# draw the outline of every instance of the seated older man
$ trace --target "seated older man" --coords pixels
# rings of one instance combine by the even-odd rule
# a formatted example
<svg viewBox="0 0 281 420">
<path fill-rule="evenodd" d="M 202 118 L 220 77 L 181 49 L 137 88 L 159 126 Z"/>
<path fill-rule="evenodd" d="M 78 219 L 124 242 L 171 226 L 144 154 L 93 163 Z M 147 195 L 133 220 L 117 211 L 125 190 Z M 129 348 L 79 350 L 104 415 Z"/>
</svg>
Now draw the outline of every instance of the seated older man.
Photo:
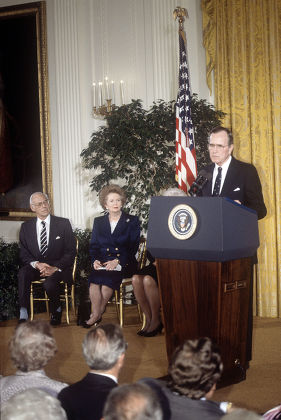
<svg viewBox="0 0 281 420">
<path fill-rule="evenodd" d="M 90 369 L 89 373 L 80 381 L 69 386 L 64 389 L 59 393 L 58 397 L 67 414 L 68 420 L 74 420 L 78 419 L 89 420 L 100 420 L 106 399 L 109 393 L 117 384 L 119 373 L 123 365 L 127 343 L 125 342 L 121 328 L 117 325 L 109 324 L 105 324 L 91 329 L 85 337 L 82 345 L 84 358 Z"/>
<path fill-rule="evenodd" d="M 29 388 L 39 388 L 44 390 L 55 397 L 67 384 L 51 379 L 46 375 L 43 369 L 51 358 L 55 355 L 57 348 L 56 342 L 52 334 L 50 324 L 40 320 L 35 320 L 19 324 L 12 337 L 10 343 L 10 353 L 12 361 L 18 370 L 14 375 L 0 378 L 0 397 L 1 404 L 6 401 L 14 395 Z"/>
</svg>

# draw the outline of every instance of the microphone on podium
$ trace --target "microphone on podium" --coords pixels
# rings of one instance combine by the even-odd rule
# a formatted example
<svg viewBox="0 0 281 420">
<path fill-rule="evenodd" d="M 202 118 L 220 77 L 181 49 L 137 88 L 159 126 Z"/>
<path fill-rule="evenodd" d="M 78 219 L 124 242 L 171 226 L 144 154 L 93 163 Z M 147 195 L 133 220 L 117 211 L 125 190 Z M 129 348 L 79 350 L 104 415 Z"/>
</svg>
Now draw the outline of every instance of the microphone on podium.
<svg viewBox="0 0 281 420">
<path fill-rule="evenodd" d="M 212 175 L 208 173 L 204 170 L 201 170 L 199 174 L 195 181 L 192 184 L 188 192 L 190 196 L 195 197 L 199 195 L 203 188 L 210 179 L 211 181 Z"/>
</svg>

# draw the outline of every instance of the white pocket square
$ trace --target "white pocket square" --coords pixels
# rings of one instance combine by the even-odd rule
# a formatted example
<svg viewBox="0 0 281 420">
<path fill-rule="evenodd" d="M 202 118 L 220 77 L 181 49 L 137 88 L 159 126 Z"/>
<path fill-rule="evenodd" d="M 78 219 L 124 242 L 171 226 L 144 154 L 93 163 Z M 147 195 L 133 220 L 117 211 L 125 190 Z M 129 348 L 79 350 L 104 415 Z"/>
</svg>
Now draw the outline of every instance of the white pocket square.
<svg viewBox="0 0 281 420">
<path fill-rule="evenodd" d="M 240 188 L 238 187 L 232 191 L 235 191 L 233 192 L 240 191 Z"/>
<path fill-rule="evenodd" d="M 56 240 L 61 238 L 59 237 L 61 236 L 58 236 L 57 235 Z"/>
</svg>

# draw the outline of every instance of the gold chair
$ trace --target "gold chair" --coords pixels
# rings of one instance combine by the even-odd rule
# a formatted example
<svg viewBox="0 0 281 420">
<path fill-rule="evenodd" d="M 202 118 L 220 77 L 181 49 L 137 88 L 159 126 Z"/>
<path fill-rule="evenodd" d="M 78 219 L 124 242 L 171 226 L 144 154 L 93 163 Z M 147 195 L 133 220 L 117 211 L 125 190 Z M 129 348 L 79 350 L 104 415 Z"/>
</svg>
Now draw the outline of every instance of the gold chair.
<svg viewBox="0 0 281 420">
<path fill-rule="evenodd" d="M 76 314 L 75 297 L 75 280 L 77 264 L 78 252 L 79 246 L 79 242 L 76 237 L 76 255 L 74 261 L 72 272 L 72 283 L 69 287 L 65 282 L 61 281 L 60 284 L 63 285 L 64 291 L 60 296 L 60 301 L 65 302 L 66 312 L 66 320 L 68 324 L 70 323 L 69 318 L 69 300 L 75 315 Z M 30 319 L 33 320 L 34 316 L 34 301 L 46 301 L 46 309 L 49 316 L 49 299 L 47 295 L 46 291 L 44 291 L 44 297 L 40 298 L 41 297 L 34 297 L 34 293 L 36 293 L 40 289 L 42 293 L 42 288 L 45 278 L 44 278 L 31 282 L 30 299 Z"/>
<path fill-rule="evenodd" d="M 119 289 L 119 291 L 115 291 L 115 298 L 114 296 L 115 301 L 116 309 L 120 325 L 122 328 L 124 321 L 124 309 L 125 301 L 134 299 L 133 290 L 127 291 L 128 286 L 132 286 L 132 277 L 123 279 Z M 146 262 L 146 242 L 145 238 L 141 238 L 137 255 L 138 267 L 139 269 L 143 268 Z M 139 304 L 137 304 L 138 311 L 140 320 L 143 327 L 145 324 L 145 315 L 141 312 Z"/>
</svg>

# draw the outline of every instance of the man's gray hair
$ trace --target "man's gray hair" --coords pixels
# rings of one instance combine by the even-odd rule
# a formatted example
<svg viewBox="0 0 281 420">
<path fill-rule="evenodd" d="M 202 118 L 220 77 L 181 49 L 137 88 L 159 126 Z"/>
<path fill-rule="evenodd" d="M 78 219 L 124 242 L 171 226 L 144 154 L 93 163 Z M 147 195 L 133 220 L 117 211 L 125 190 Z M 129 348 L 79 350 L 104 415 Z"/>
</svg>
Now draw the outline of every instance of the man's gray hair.
<svg viewBox="0 0 281 420">
<path fill-rule="evenodd" d="M 41 389 L 30 388 L 22 392 L 16 394 L 1 406 L 1 420 L 66 420 L 67 416 L 58 399 Z"/>
<path fill-rule="evenodd" d="M 40 192 L 33 192 L 35 193 L 31 194 L 30 198 L 29 202 L 30 200 L 30 206 L 32 203 L 33 205 L 32 200 L 34 196 L 35 195 L 39 194 L 42 195 L 49 201 L 48 195 L 46 193 Z"/>
<path fill-rule="evenodd" d="M 142 383 L 135 383 L 133 384 L 127 384 L 114 388 L 110 393 L 105 404 L 103 414 L 103 420 L 109 420 L 162 420 L 163 414 L 157 395 L 150 387 Z"/>
<path fill-rule="evenodd" d="M 174 187 L 175 188 L 169 188 L 162 193 L 162 196 L 185 196 L 186 198 L 187 194 L 184 191 L 178 188 Z"/>
<path fill-rule="evenodd" d="M 117 362 L 120 356 L 125 352 L 127 345 L 123 335 L 122 330 L 118 325 L 110 324 L 105 324 L 90 330 L 85 337 L 82 344 L 83 352 L 86 362 L 91 369 L 96 370 L 101 370 L 103 371 L 111 369 Z"/>
</svg>

